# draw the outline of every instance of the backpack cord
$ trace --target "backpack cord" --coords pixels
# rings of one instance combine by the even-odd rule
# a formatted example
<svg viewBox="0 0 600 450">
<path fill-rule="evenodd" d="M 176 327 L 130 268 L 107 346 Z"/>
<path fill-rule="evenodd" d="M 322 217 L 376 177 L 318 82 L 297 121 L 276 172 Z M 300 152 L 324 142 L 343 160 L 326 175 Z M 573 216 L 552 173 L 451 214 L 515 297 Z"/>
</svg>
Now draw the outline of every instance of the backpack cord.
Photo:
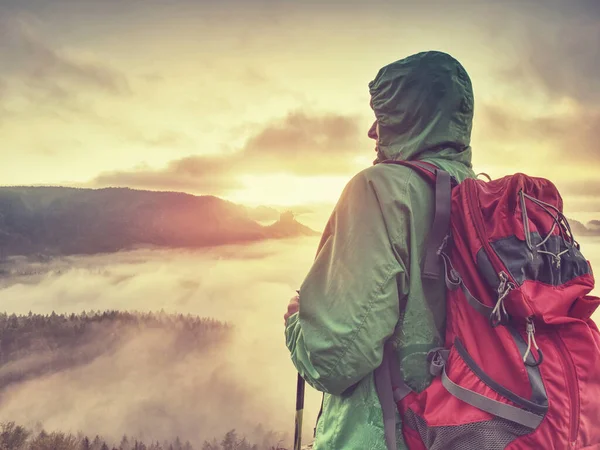
<svg viewBox="0 0 600 450">
<path fill-rule="evenodd" d="M 579 248 L 579 244 L 575 241 L 569 224 L 562 212 L 552 205 L 537 199 L 529 195 L 525 194 L 523 190 L 519 191 L 524 231 L 527 245 L 530 251 L 545 254 L 551 256 L 556 267 L 560 269 L 561 260 L 561 256 L 569 252 L 574 247 Z M 526 203 L 524 203 L 526 198 L 544 210 L 553 220 L 553 225 L 551 229 L 539 244 L 532 244 L 531 233 Z M 566 248 L 566 249 L 556 254 L 549 251 L 539 249 L 551 238 L 557 226 L 558 225 L 560 236 Z M 558 214 L 554 215 L 550 209 L 554 210 Z"/>
</svg>

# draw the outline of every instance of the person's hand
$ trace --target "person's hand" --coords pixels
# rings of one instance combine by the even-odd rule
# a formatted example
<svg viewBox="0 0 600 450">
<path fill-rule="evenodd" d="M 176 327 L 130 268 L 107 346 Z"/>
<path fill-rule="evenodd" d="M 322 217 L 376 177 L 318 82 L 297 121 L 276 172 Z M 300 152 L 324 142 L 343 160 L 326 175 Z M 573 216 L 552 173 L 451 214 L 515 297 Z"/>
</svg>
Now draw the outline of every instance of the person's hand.
<svg viewBox="0 0 600 450">
<path fill-rule="evenodd" d="M 287 320 L 290 316 L 299 311 L 299 295 L 295 295 L 297 296 L 292 297 L 288 305 L 287 310 L 287 311 L 284 316 L 284 324 L 287 324 Z"/>
</svg>

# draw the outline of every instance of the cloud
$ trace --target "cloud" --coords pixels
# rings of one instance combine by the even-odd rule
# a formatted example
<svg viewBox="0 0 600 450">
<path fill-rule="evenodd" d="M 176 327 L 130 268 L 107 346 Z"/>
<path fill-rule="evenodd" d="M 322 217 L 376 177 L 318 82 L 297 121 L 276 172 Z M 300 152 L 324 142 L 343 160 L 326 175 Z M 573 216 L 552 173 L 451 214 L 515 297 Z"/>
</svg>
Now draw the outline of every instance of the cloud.
<svg viewBox="0 0 600 450">
<path fill-rule="evenodd" d="M 479 109 L 476 129 L 479 141 L 475 150 L 477 158 L 491 168 L 501 167 L 504 173 L 498 171 L 497 176 L 505 175 L 516 171 L 549 179 L 553 182 L 563 197 L 565 210 L 571 214 L 584 212 L 595 213 L 600 211 L 600 182 L 590 168 L 600 165 L 600 108 L 578 104 L 574 104 L 564 112 L 550 112 L 538 116 L 497 104 L 484 104 Z"/>
<path fill-rule="evenodd" d="M 570 97 L 584 104 L 595 105 L 600 98 L 600 79 L 597 74 L 600 73 L 600 39 L 600 8 L 597 1 L 584 1 L 540 3 L 536 5 L 529 4 L 526 8 L 518 30 L 510 30 L 518 40 L 517 60 L 513 64 L 501 71 L 501 81 L 511 83 L 516 83 L 525 88 L 524 92 L 543 90 L 551 99 L 559 99 L 563 97 Z M 539 20 L 522 20 L 535 15 Z"/>
<path fill-rule="evenodd" d="M 282 154 L 295 154 L 299 153 L 310 156 L 319 155 L 323 153 L 332 153 L 336 155 L 349 155 L 355 148 L 359 130 L 355 119 L 339 115 L 329 115 L 318 117 L 310 117 L 303 113 L 295 112 L 288 115 L 284 120 L 269 125 L 248 141 L 245 151 L 248 156 L 258 155 L 265 156 L 278 156 Z"/>
<path fill-rule="evenodd" d="M 82 89 L 93 89 L 116 95 L 126 95 L 132 92 L 127 77 L 122 73 L 106 64 L 99 61 L 89 60 L 74 56 L 61 49 L 53 47 L 47 40 L 38 35 L 34 26 L 24 19 L 4 18 L 0 20 L 0 39 L 2 43 L 0 57 L 11 62 L 7 73 L 17 75 L 29 88 L 44 92 L 51 98 L 63 99 Z"/>
<path fill-rule="evenodd" d="M 158 145 L 166 136 L 148 137 L 131 126 L 131 120 L 123 120 L 122 111 L 127 110 L 133 93 L 128 75 L 89 53 L 85 57 L 53 42 L 53 36 L 44 29 L 44 23 L 27 14 L 8 14 L 3 17 L 0 10 L 0 60 L 9 62 L 0 68 L 0 119 L 4 121 L 13 138 L 27 140 L 20 131 L 22 122 L 26 121 L 40 130 L 38 142 L 24 146 L 22 152 L 54 154 L 73 152 L 88 148 L 90 144 L 63 147 L 55 142 L 57 135 L 65 135 L 64 129 L 69 128 L 68 136 L 84 135 L 91 130 L 101 129 L 102 138 L 112 135 L 119 138 L 151 145 Z M 111 114 L 101 113 L 99 105 L 111 110 Z M 40 147 L 48 148 L 40 152 Z"/>
<path fill-rule="evenodd" d="M 478 118 L 480 126 L 485 134 L 485 139 L 498 145 L 504 144 L 511 146 L 517 143 L 523 146 L 530 145 L 541 146 L 555 151 L 553 157 L 559 160 L 570 162 L 574 161 L 583 165 L 600 163 L 600 108 L 586 106 L 578 104 L 572 105 L 568 112 L 556 112 L 545 115 L 533 116 L 525 115 L 522 111 L 516 110 L 497 104 L 486 104 L 479 107 Z M 499 161 L 507 156 L 498 152 L 495 157 Z M 490 154 L 486 156 L 494 157 Z"/>
<path fill-rule="evenodd" d="M 597 2 L 585 0 L 578 0 L 571 2 L 531 2 L 516 10 L 511 6 L 509 11 L 514 19 L 511 24 L 500 29 L 501 34 L 494 37 L 499 41 L 509 43 L 510 57 L 496 73 L 497 84 L 503 93 L 503 97 L 487 98 L 485 103 L 477 108 L 476 121 L 485 131 L 481 134 L 492 145 L 520 151 L 527 147 L 546 158 L 553 158 L 583 167 L 600 162 L 600 152 L 597 145 L 600 140 L 600 76 L 600 46 L 595 44 L 600 41 L 600 8 Z M 502 164 L 502 159 L 511 158 L 510 150 L 488 155 L 495 163 Z"/>
<path fill-rule="evenodd" d="M 151 188 L 221 194 L 232 190 L 227 187 L 244 174 L 346 175 L 369 163 L 355 164 L 354 157 L 362 154 L 368 162 L 373 152 L 364 135 L 369 123 L 358 126 L 349 113 L 370 114 L 365 86 L 378 67 L 421 46 L 448 50 L 473 68 L 474 83 L 490 84 L 490 64 L 506 64 L 502 86 L 524 83 L 542 91 L 564 92 L 582 99 L 586 91 L 593 93 L 597 59 L 593 23 L 595 4 L 572 1 L 565 7 L 554 1 L 524 5 L 505 3 L 485 13 L 493 1 L 440 8 L 427 21 L 433 27 L 451 28 L 464 23 L 464 12 L 470 11 L 479 19 L 446 41 L 431 34 L 405 39 L 419 29 L 419 18 L 428 6 L 395 4 L 379 0 L 374 5 L 352 0 L 352 8 L 341 11 L 335 1 L 317 3 L 230 0 L 224 3 L 182 1 L 172 2 L 117 2 L 58 0 L 45 5 L 36 0 L 11 1 L 13 6 L 0 12 L 1 17 L 10 17 L 15 10 L 28 11 L 35 19 L 3 20 L 13 28 L 0 38 L 0 55 L 12 64 L 1 67 L 0 76 L 11 76 L 11 93 L 22 92 L 27 104 L 19 97 L 4 114 L 0 103 L 0 119 L 9 131 L 6 146 L 29 156 L 41 145 L 60 155 L 49 162 L 46 174 L 34 175 L 26 156 L 12 156 L 13 178 L 23 183 L 34 183 L 43 176 L 48 183 L 69 180 L 69 171 L 79 174 L 77 182 L 101 174 L 95 182 Z M 226 171 L 204 174 L 201 181 L 182 174 L 166 161 L 225 147 L 239 150 Z M 290 109 L 297 111 L 254 132 L 243 148 L 248 132 L 235 133 L 248 122 L 268 120 Z M 368 31 L 350 47 L 336 32 L 361 22 Z M 305 39 L 305 18 L 319 11 L 314 38 Z M 490 17 L 501 15 L 500 36 L 486 36 Z M 330 117 L 301 113 L 307 106 L 341 113 Z M 83 145 L 65 145 L 54 136 L 76 136 Z M 357 66 L 354 58 L 334 58 L 349 51 L 361 56 L 363 63 Z M 152 45 L 147 45 L 159 22 L 161 37 Z M 238 7 L 245 14 L 227 15 L 227 4 Z M 144 160 L 153 168 L 131 169 Z M 112 51 L 112 63 L 97 54 Z M 570 33 L 578 22 L 582 24 L 580 34 Z M 12 124 L 5 115 L 19 113 Z M 26 130 L 33 128 L 40 131 L 30 137 Z M 508 102 L 521 94 L 515 89 Z M 256 20 L 265 25 L 257 33 Z M 498 57 L 488 58 L 491 48 Z M 533 32 L 525 34 L 525 23 Z M 397 45 L 385 45 L 398 38 Z M 404 33 L 397 34 L 399 22 Z M 405 16 L 398 22 L 400 9 Z M 208 164 L 202 156 L 197 162 Z M 79 161 L 89 159 L 86 167 Z"/>
<path fill-rule="evenodd" d="M 570 2 L 530 2 L 516 10 L 510 2 L 502 8 L 508 13 L 502 27 L 492 27 L 495 35 L 487 34 L 498 43 L 499 68 L 492 70 L 490 80 L 496 83 L 489 92 L 482 92 L 483 101 L 476 106 L 474 133 L 479 141 L 478 146 L 492 149 L 481 158 L 491 165 L 507 167 L 507 160 L 530 170 L 547 167 L 554 178 L 558 175 L 548 162 L 554 160 L 580 172 L 586 167 L 600 162 L 598 147 L 600 136 L 600 77 L 600 47 L 595 43 L 600 42 L 600 9 L 597 2 L 580 0 Z M 562 178 L 570 178 L 566 171 Z"/>
<path fill-rule="evenodd" d="M 565 195 L 576 196 L 586 198 L 592 203 L 598 204 L 598 200 L 600 200 L 600 179 L 591 180 L 574 178 L 575 179 L 568 179 L 563 181 L 557 182 L 557 186 Z"/>
<path fill-rule="evenodd" d="M 4 102 L 7 96 L 8 91 L 7 84 L 1 77 L 0 80 L 0 127 L 1 127 L 3 123 L 3 119 L 8 115 L 8 113 L 4 104 Z"/>
<path fill-rule="evenodd" d="M 367 150 L 359 148 L 366 139 L 361 139 L 361 131 L 358 118 L 334 114 L 312 115 L 302 112 L 294 112 L 281 119 L 268 124 L 255 132 L 238 152 L 218 155 L 202 156 L 192 156 L 172 161 L 164 169 L 155 169 L 144 167 L 128 171 L 118 171 L 100 174 L 91 183 L 95 186 L 124 186 L 136 188 L 168 190 L 184 190 L 190 192 L 219 195 L 242 188 L 238 177 L 245 175 L 254 175 L 287 173 L 295 175 L 349 174 L 359 168 L 354 158 Z"/>
<path fill-rule="evenodd" d="M 168 148 L 179 147 L 191 147 L 195 142 L 192 138 L 187 135 L 183 133 L 175 132 L 170 130 L 161 133 L 154 137 L 141 137 L 140 139 L 145 141 L 149 145 L 156 147 Z"/>
<path fill-rule="evenodd" d="M 296 174 L 305 175 L 325 173 L 330 174 L 347 173 L 356 167 L 352 158 L 361 153 L 360 143 L 364 142 L 361 138 L 361 130 L 357 118 L 334 114 L 319 116 L 309 116 L 301 112 L 295 112 L 290 114 L 281 121 L 270 124 L 248 140 L 243 150 L 243 157 L 245 161 L 249 162 L 254 172 L 269 171 L 284 171 Z"/>
<path fill-rule="evenodd" d="M 237 163 L 228 161 L 228 158 L 221 156 L 196 156 L 173 161 L 167 165 L 166 169 L 158 170 L 144 167 L 128 171 L 117 171 L 104 173 L 95 178 L 92 183 L 96 186 L 127 187 L 154 190 L 179 191 L 193 192 L 205 194 L 220 194 L 243 187 L 235 176 Z"/>
</svg>

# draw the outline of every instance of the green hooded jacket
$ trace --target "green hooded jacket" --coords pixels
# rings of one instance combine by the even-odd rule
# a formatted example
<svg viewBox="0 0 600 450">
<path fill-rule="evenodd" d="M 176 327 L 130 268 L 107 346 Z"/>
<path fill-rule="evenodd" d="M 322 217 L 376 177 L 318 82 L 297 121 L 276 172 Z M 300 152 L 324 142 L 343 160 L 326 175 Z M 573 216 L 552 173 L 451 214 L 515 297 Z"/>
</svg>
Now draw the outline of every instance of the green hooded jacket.
<svg viewBox="0 0 600 450">
<path fill-rule="evenodd" d="M 475 176 L 471 168 L 470 138 L 473 114 L 473 97 L 470 79 L 462 66 L 446 53 L 430 51 L 417 54 L 383 67 L 370 84 L 371 102 L 380 129 L 375 164 L 354 176 L 345 188 L 325 228 L 314 263 L 300 288 L 300 311 L 289 318 L 286 325 L 286 343 L 297 370 L 311 386 L 325 393 L 322 414 L 318 422 L 314 448 L 318 450 L 385 450 L 382 412 L 373 381 L 373 371 L 381 364 L 384 344 L 390 338 L 395 340 L 404 381 L 418 393 L 431 383 L 426 357 L 428 350 L 444 344 L 445 288 L 443 281 L 423 284 L 421 277 L 426 239 L 433 219 L 434 192 L 431 186 L 417 173 L 406 167 L 378 163 L 384 160 L 418 160 L 430 162 L 447 171 L 459 180 Z M 399 449 L 405 448 L 398 416 L 397 440 Z"/>
</svg>

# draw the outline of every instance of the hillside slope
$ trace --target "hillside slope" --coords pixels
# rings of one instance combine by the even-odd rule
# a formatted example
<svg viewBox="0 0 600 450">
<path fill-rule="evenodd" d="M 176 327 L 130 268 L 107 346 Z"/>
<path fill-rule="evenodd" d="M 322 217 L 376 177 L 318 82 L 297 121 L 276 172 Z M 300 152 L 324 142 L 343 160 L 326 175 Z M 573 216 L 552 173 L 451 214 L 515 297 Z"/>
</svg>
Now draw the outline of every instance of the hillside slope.
<svg viewBox="0 0 600 450">
<path fill-rule="evenodd" d="M 236 243 L 313 234 L 314 232 L 292 220 L 281 226 L 262 226 L 251 218 L 247 208 L 212 196 L 196 196 L 184 193 L 140 191 L 126 188 L 84 189 L 57 187 L 0 187 L 0 256 L 35 254 L 85 254 L 117 251 L 142 245 L 151 245 L 173 247 L 197 247 Z"/>
</svg>

